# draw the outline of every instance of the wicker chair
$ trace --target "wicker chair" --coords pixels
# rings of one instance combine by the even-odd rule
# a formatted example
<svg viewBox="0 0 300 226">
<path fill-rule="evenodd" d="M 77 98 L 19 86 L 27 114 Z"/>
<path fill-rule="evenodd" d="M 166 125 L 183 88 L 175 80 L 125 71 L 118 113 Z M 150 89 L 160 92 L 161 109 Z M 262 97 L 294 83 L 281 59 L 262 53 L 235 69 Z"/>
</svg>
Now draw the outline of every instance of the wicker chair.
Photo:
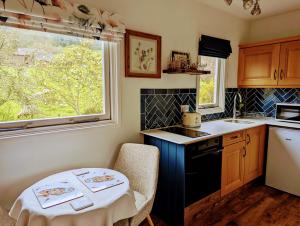
<svg viewBox="0 0 300 226">
<path fill-rule="evenodd" d="M 147 145 L 137 144 L 124 144 L 121 148 L 119 155 L 115 164 L 114 169 L 122 173 L 127 176 L 130 182 L 131 189 L 133 189 L 136 202 L 136 206 L 138 210 L 138 214 L 129 219 L 117 222 L 115 225 L 123 225 L 138 226 L 144 219 L 148 220 L 149 225 L 154 226 L 154 225 L 150 216 L 155 196 L 156 188 L 157 184 L 159 161 L 159 151 L 156 147 Z"/>
<path fill-rule="evenodd" d="M 9 217 L 8 213 L 5 209 L 0 206 L 0 226 L 14 226 L 16 222 L 11 218 Z"/>
</svg>

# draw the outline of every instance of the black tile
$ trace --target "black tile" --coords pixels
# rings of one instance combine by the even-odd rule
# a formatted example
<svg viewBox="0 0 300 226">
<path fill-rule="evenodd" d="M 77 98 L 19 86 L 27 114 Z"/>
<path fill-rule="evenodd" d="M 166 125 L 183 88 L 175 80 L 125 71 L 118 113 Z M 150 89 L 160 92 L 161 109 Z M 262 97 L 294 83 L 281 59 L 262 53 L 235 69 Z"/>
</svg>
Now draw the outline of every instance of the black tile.
<svg viewBox="0 0 300 226">
<path fill-rule="evenodd" d="M 179 90 L 181 94 L 185 93 L 186 94 L 190 93 L 190 89 L 181 89 Z"/>
<path fill-rule="evenodd" d="M 233 93 L 237 92 L 238 89 L 236 88 L 226 88 L 225 91 L 226 93 L 230 93 L 235 92 Z"/>
<path fill-rule="evenodd" d="M 181 123 L 181 118 L 180 105 L 186 104 L 190 106 L 191 111 L 196 111 L 196 89 L 141 89 L 141 115 L 141 129 L 148 129 L 174 125 Z M 269 116 L 274 116 L 275 112 L 275 107 L 277 102 L 295 102 L 300 103 L 300 89 L 256 89 L 250 88 L 244 89 L 228 88 L 225 92 L 225 111 L 226 112 L 202 116 L 203 121 L 218 119 L 226 117 L 232 117 L 233 102 L 235 93 L 239 91 L 243 98 L 244 107 L 242 109 L 243 112 L 262 112 Z"/>
<path fill-rule="evenodd" d="M 141 95 L 140 106 L 140 110 L 141 112 L 139 113 L 144 114 L 145 112 L 145 102 L 146 96 L 145 95 Z"/>
<path fill-rule="evenodd" d="M 155 94 L 167 94 L 167 89 L 155 89 Z"/>
<path fill-rule="evenodd" d="M 141 130 L 145 130 L 145 114 L 142 114 L 140 115 L 141 119 Z"/>
<path fill-rule="evenodd" d="M 178 94 L 179 93 L 179 89 L 168 89 L 167 92 L 169 94 Z"/>
<path fill-rule="evenodd" d="M 143 94 L 154 94 L 155 90 L 153 89 L 141 89 L 140 93 Z"/>
<path fill-rule="evenodd" d="M 196 94 L 197 92 L 196 88 L 192 88 L 192 90 L 191 88 L 189 92 L 193 94 Z"/>
</svg>

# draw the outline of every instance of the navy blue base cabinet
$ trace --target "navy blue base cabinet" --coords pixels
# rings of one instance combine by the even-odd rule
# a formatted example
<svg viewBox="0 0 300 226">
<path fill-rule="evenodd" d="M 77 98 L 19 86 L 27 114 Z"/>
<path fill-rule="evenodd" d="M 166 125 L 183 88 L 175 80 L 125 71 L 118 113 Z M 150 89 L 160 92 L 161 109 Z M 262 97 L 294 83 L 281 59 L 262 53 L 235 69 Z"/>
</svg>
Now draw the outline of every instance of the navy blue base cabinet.
<svg viewBox="0 0 300 226">
<path fill-rule="evenodd" d="M 161 218 L 169 224 L 173 226 L 180 226 L 184 225 L 184 209 L 185 205 L 184 194 L 185 175 L 184 177 L 185 169 L 185 160 L 184 162 L 185 146 L 183 145 L 179 145 L 163 140 L 155 138 L 149 136 L 145 136 L 144 139 L 145 144 L 153 145 L 158 147 L 160 151 L 159 177 L 158 182 L 156 196 L 153 209 L 154 214 Z"/>
<path fill-rule="evenodd" d="M 158 147 L 160 151 L 159 175 L 156 195 L 153 209 L 153 213 L 171 226 L 184 226 L 184 209 L 191 204 L 221 189 L 221 180 L 222 144 L 222 138 L 217 137 L 209 140 L 187 145 L 181 145 L 160 139 L 145 135 L 144 138 L 144 143 Z"/>
</svg>

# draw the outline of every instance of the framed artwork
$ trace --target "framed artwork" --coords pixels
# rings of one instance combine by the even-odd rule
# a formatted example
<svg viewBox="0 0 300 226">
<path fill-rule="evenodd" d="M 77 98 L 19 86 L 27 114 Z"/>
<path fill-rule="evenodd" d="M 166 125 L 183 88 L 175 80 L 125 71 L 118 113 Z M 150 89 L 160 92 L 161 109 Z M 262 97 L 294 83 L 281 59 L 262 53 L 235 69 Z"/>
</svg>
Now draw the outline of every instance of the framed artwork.
<svg viewBox="0 0 300 226">
<path fill-rule="evenodd" d="M 128 77 L 153 78 L 161 78 L 161 36 L 154 35 L 130 30 L 126 30 L 125 41 L 125 76 Z"/>
<path fill-rule="evenodd" d="M 177 68 L 183 69 L 188 65 L 190 64 L 190 55 L 189 53 L 174 51 L 172 51 L 171 56 L 172 59 L 171 60 L 177 64 Z"/>
</svg>

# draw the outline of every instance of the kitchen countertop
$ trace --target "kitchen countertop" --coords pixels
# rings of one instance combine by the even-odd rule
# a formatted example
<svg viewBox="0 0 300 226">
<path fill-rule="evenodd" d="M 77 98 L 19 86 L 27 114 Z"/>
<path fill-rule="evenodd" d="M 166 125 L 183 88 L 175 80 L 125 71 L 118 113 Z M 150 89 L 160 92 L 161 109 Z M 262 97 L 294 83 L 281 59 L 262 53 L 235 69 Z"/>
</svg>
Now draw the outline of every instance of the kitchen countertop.
<svg viewBox="0 0 300 226">
<path fill-rule="evenodd" d="M 265 125 L 284 127 L 300 129 L 300 124 L 296 123 L 290 123 L 277 121 L 273 118 L 259 119 L 251 119 L 249 118 L 245 119 L 238 119 L 244 121 L 250 121 L 254 123 L 249 124 L 235 123 L 225 122 L 226 119 L 217 120 L 205 122 L 201 123 L 201 128 L 192 128 L 193 130 L 205 132 L 211 134 L 206 136 L 196 138 L 192 138 L 172 133 L 164 131 L 157 129 L 147 130 L 141 131 L 142 134 L 154 137 L 161 139 L 178 144 L 182 144 L 184 145 L 193 143 L 224 135 L 227 134 L 238 131 Z"/>
</svg>

